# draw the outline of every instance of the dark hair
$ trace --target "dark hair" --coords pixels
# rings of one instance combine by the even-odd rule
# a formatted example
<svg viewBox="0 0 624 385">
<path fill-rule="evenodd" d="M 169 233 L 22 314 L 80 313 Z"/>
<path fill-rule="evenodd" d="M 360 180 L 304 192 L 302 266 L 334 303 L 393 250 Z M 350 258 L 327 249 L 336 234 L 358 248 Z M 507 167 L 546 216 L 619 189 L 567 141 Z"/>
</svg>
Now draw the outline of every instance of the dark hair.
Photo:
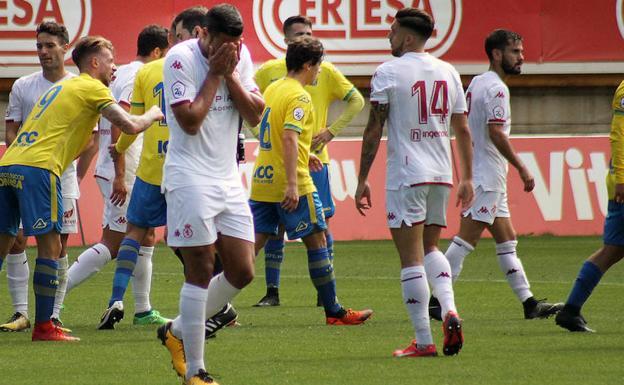
<svg viewBox="0 0 624 385">
<path fill-rule="evenodd" d="M 243 23 L 242 18 L 238 10 L 233 6 L 229 4 L 220 4 L 211 8 L 206 14 L 202 26 L 205 27 L 210 35 L 217 35 L 222 33 L 228 36 L 235 37 L 241 36 L 243 32 Z"/>
<path fill-rule="evenodd" d="M 408 29 L 421 36 L 426 40 L 430 38 L 433 32 L 435 25 L 431 16 L 423 10 L 416 8 L 404 8 L 396 12 L 395 19 L 400 26 Z"/>
<path fill-rule="evenodd" d="M 68 32 L 65 26 L 51 21 L 41 22 L 37 27 L 36 32 L 36 36 L 39 36 L 40 33 L 46 33 L 58 37 L 62 44 L 69 44 L 69 37 Z"/>
<path fill-rule="evenodd" d="M 312 27 L 312 23 L 310 19 L 308 17 L 300 15 L 295 15 L 297 16 L 293 16 L 289 17 L 285 20 L 282 28 L 284 35 L 287 35 L 292 25 L 300 23 L 305 25 L 311 28 Z"/>
<path fill-rule="evenodd" d="M 80 71 L 81 70 L 85 60 L 94 54 L 98 53 L 104 49 L 109 49 L 112 53 L 113 47 L 112 43 L 108 40 L 101 36 L 85 36 L 80 39 L 72 52 L 72 59 Z"/>
<path fill-rule="evenodd" d="M 204 19 L 205 15 L 208 10 L 205 6 L 196 6 L 185 9 L 176 16 L 172 22 L 172 29 L 175 33 L 176 26 L 182 21 L 182 27 L 190 33 L 197 26 L 201 26 Z"/>
<path fill-rule="evenodd" d="M 147 26 L 139 33 L 137 41 L 137 56 L 148 56 L 156 48 L 163 50 L 168 47 L 168 42 L 167 38 L 168 30 L 161 26 L 153 24 Z"/>
<path fill-rule="evenodd" d="M 300 71 L 305 63 L 310 63 L 311 65 L 315 65 L 322 61 L 324 50 L 322 43 L 316 38 L 308 36 L 298 36 L 288 46 L 286 54 L 286 63 L 287 71 L 293 71 L 297 72 Z"/>
<path fill-rule="evenodd" d="M 493 60 L 492 52 L 494 49 L 498 49 L 502 51 L 509 45 L 517 42 L 522 41 L 523 38 L 517 33 L 509 30 L 501 29 L 497 29 L 490 33 L 485 40 L 485 50 L 489 60 Z"/>
</svg>

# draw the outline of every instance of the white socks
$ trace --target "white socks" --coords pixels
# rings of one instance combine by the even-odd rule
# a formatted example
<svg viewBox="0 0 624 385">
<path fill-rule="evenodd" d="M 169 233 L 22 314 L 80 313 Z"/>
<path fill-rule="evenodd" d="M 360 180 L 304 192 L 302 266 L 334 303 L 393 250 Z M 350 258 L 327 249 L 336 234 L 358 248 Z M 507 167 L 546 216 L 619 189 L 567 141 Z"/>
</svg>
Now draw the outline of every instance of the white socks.
<svg viewBox="0 0 624 385">
<path fill-rule="evenodd" d="M 465 258 L 470 252 L 474 251 L 474 247 L 459 237 L 455 236 L 450 243 L 445 255 L 449 263 L 451 269 L 452 275 L 452 281 L 455 282 L 459 276 L 461 272 L 463 266 L 463 262 Z"/>
<path fill-rule="evenodd" d="M 433 341 L 430 328 L 430 323 L 428 311 L 428 306 L 430 293 L 424 266 L 413 266 L 401 269 L 401 283 L 403 299 L 414 328 L 417 345 L 422 346 L 433 344 Z"/>
<path fill-rule="evenodd" d="M 8 254 L 5 260 L 6 264 L 7 278 L 8 286 L 15 312 L 19 312 L 28 318 L 28 293 L 29 267 L 27 260 L 26 252 L 25 251 L 19 254 Z"/>
<path fill-rule="evenodd" d="M 223 308 L 228 302 L 232 302 L 232 300 L 241 290 L 231 285 L 227 280 L 223 272 L 211 278 L 208 288 L 208 295 L 206 305 L 206 318 L 209 318 L 213 316 Z"/>
<path fill-rule="evenodd" d="M 182 327 L 182 338 L 184 342 L 184 351 L 186 359 L 186 378 L 188 379 L 197 374 L 200 369 L 204 369 L 204 350 L 205 328 L 205 318 L 206 302 L 208 294 L 208 290 L 185 282 L 182 287 L 180 295 L 180 319 Z"/>
<path fill-rule="evenodd" d="M 58 281 L 58 286 L 56 291 L 55 298 L 52 315 L 52 318 L 60 319 L 60 310 L 64 301 L 67 286 L 68 278 L 68 259 L 67 255 L 66 255 L 58 259 L 58 267 L 57 271 Z"/>
<path fill-rule="evenodd" d="M 111 260 L 111 255 L 109 250 L 104 244 L 99 243 L 84 251 L 70 267 L 68 273 L 67 292 L 68 292 L 88 278 L 96 273 Z"/>
<path fill-rule="evenodd" d="M 154 247 L 141 246 L 139 252 L 137 262 L 135 266 L 132 282 L 133 293 L 135 301 L 135 314 L 146 312 L 151 310 L 151 306 L 149 298 L 150 294 L 152 274 L 152 258 Z"/>
<path fill-rule="evenodd" d="M 451 276 L 451 269 L 448 261 L 443 253 L 439 251 L 433 251 L 424 256 L 424 261 L 427 278 L 432 288 L 433 296 L 439 300 L 441 307 L 441 312 L 443 319 L 449 311 L 457 312 L 454 300 L 454 295 Z"/>
<path fill-rule="evenodd" d="M 533 296 L 521 262 L 516 253 L 517 240 L 514 240 L 496 244 L 496 250 L 500 267 L 510 286 L 520 301 L 523 302 L 527 299 Z"/>
</svg>

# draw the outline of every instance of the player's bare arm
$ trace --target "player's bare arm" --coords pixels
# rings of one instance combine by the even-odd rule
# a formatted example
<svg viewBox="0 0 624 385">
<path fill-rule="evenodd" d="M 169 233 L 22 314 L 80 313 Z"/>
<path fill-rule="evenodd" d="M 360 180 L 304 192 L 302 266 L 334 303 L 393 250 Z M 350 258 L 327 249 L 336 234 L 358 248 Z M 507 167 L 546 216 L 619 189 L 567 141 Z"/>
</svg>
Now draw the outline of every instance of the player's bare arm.
<svg viewBox="0 0 624 385">
<path fill-rule="evenodd" d="M 5 136 L 5 142 L 7 147 L 9 147 L 12 142 L 16 139 L 18 130 L 21 125 L 21 122 L 9 121 L 5 121 L 5 129 L 6 127 Z"/>
<path fill-rule="evenodd" d="M 357 209 L 361 215 L 365 215 L 364 210 L 372 208 L 370 188 L 367 179 L 371 167 L 377 154 L 383 131 L 383 127 L 388 117 L 389 109 L 389 105 L 372 102 L 369 117 L 363 136 L 360 164 L 360 169 L 358 179 L 358 186 L 356 190 L 355 201 Z"/>
<path fill-rule="evenodd" d="M 289 212 L 293 211 L 297 208 L 299 199 L 297 181 L 297 172 L 298 146 L 297 144 L 299 135 L 295 130 L 285 129 L 283 135 L 284 166 L 287 180 L 287 186 L 283 200 L 281 204 L 282 208 Z"/>
<path fill-rule="evenodd" d="M 227 71 L 230 70 L 232 57 L 237 52 L 234 43 L 224 43 L 216 50 L 209 49 L 208 58 L 210 69 L 195 98 L 191 103 L 183 103 L 172 107 L 173 114 L 184 132 L 189 135 L 197 135 L 217 93 L 220 82 Z"/>
<path fill-rule="evenodd" d="M 164 119 L 164 116 L 158 107 L 154 106 L 148 110 L 144 115 L 131 115 L 124 110 L 120 105 L 113 103 L 101 111 L 102 115 L 114 125 L 120 128 L 124 133 L 132 135 L 140 133 L 146 130 L 154 121 L 158 121 Z"/>
<path fill-rule="evenodd" d="M 471 133 L 469 128 L 467 116 L 463 114 L 452 114 L 451 119 L 451 125 L 456 137 L 456 143 L 460 159 L 460 166 L 461 170 L 460 181 L 458 187 L 456 207 L 460 204 L 463 209 L 468 208 L 471 204 L 474 197 L 474 191 L 472 183 L 472 140 Z"/>
<path fill-rule="evenodd" d="M 508 137 L 503 131 L 503 125 L 490 123 L 488 125 L 488 133 L 492 142 L 498 150 L 507 160 L 513 167 L 517 169 L 524 184 L 524 191 L 528 192 L 532 191 L 535 185 L 534 178 L 520 159 L 515 152 Z"/>
</svg>

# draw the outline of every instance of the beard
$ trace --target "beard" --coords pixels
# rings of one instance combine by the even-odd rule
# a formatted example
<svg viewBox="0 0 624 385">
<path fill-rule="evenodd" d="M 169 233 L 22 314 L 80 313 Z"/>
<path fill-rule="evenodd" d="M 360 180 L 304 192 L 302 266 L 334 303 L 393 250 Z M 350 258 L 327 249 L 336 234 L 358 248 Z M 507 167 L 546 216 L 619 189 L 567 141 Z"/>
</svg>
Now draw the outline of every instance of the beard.
<svg viewBox="0 0 624 385">
<path fill-rule="evenodd" d="M 506 75 L 519 75 L 521 72 L 521 67 L 519 64 L 517 67 L 515 66 L 505 59 L 504 58 L 501 64 L 503 70 Z"/>
<path fill-rule="evenodd" d="M 403 48 L 404 42 L 401 42 L 400 46 L 397 47 L 392 49 L 391 47 L 391 54 L 395 57 L 401 57 L 403 53 Z"/>
</svg>

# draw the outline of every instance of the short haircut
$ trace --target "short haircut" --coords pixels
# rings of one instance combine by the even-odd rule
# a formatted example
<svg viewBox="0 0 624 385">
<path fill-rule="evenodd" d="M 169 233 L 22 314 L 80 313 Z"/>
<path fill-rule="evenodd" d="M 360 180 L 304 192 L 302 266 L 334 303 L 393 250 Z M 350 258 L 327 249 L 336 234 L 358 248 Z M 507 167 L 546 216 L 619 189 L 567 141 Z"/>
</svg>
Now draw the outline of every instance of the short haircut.
<svg viewBox="0 0 624 385">
<path fill-rule="evenodd" d="M 152 24 L 147 26 L 139 33 L 137 41 L 137 55 L 142 56 L 148 56 L 155 48 L 166 49 L 168 45 L 167 35 L 168 33 L 167 29 L 158 25 Z"/>
<path fill-rule="evenodd" d="M 37 27 L 36 32 L 36 36 L 39 36 L 39 34 L 44 33 L 49 34 L 55 36 L 59 39 L 62 44 L 69 44 L 69 35 L 67 30 L 65 26 L 51 21 L 41 22 Z"/>
<path fill-rule="evenodd" d="M 206 28 L 209 34 L 214 36 L 222 33 L 228 36 L 235 37 L 241 36 L 243 32 L 243 23 L 242 18 L 238 10 L 233 6 L 229 4 L 220 4 L 213 7 L 207 12 L 202 26 Z"/>
<path fill-rule="evenodd" d="M 175 35 L 175 29 L 178 24 L 182 21 L 182 27 L 190 33 L 197 26 L 201 26 L 206 13 L 209 10 L 203 6 L 195 6 L 186 9 L 179 13 L 174 19 L 172 23 L 172 29 Z"/>
<path fill-rule="evenodd" d="M 488 57 L 490 61 L 493 60 L 492 52 L 495 48 L 503 51 L 507 46 L 516 42 L 520 42 L 523 40 L 522 36 L 515 32 L 509 30 L 501 29 L 497 29 L 490 33 L 485 40 L 485 50 Z"/>
<path fill-rule="evenodd" d="M 400 26 L 408 29 L 426 40 L 430 38 L 434 30 L 435 25 L 431 16 L 423 10 L 416 8 L 404 8 L 396 12 L 395 19 Z"/>
<path fill-rule="evenodd" d="M 293 16 L 289 17 L 285 20 L 282 28 L 284 35 L 287 35 L 292 25 L 300 23 L 312 28 L 312 23 L 310 19 L 308 17 L 300 15 L 295 15 L 297 16 Z"/>
<path fill-rule="evenodd" d="M 311 65 L 315 65 L 322 61 L 324 50 L 322 43 L 316 38 L 308 36 L 298 36 L 288 46 L 286 54 L 286 64 L 287 70 L 296 72 L 300 71 L 305 63 L 310 63 Z"/>
<path fill-rule="evenodd" d="M 89 57 L 100 52 L 104 49 L 109 49 L 112 53 L 113 47 L 112 43 L 108 40 L 101 36 L 85 36 L 80 39 L 72 52 L 72 59 L 78 68 L 78 69 L 82 71 L 84 63 Z"/>
</svg>

